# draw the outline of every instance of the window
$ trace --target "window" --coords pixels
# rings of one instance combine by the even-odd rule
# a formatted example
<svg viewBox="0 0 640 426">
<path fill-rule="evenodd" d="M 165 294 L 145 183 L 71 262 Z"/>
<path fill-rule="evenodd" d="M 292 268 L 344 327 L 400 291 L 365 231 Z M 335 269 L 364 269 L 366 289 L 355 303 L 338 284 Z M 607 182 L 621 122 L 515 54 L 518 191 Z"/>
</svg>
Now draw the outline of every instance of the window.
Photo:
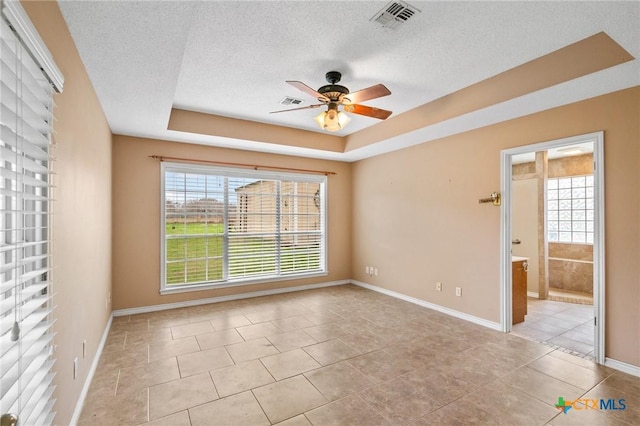
<svg viewBox="0 0 640 426">
<path fill-rule="evenodd" d="M 195 288 L 246 283 L 262 280 L 285 279 L 326 273 L 325 254 L 325 200 L 326 176 L 292 174 L 169 163 L 162 163 L 163 189 L 162 290 L 166 292 Z"/>
<path fill-rule="evenodd" d="M 0 81 L 1 85 L 0 108 L 0 414 L 10 413 L 18 416 L 20 425 L 46 425 L 54 423 L 53 377 L 52 334 L 51 328 L 53 324 L 52 277 L 49 219 L 51 204 L 51 186 L 50 137 L 53 107 L 53 84 L 57 90 L 61 90 L 62 84 L 61 76 L 19 2 L 3 1 L 0 23 Z"/>
<path fill-rule="evenodd" d="M 587 175 L 553 179 L 547 179 L 547 215 L 548 237 L 549 242 L 593 244 L 594 238 L 594 180 L 593 175 Z"/>
</svg>

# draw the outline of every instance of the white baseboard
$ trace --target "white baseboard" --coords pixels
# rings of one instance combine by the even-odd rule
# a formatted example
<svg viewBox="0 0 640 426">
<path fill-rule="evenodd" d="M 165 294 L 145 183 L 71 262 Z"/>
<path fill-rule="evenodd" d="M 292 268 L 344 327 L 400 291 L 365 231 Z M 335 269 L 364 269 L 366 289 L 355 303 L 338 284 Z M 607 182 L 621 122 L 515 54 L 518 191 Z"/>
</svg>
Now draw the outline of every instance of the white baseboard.
<svg viewBox="0 0 640 426">
<path fill-rule="evenodd" d="M 85 380 L 81 393 L 79 397 L 72 417 L 70 423 L 71 426 L 76 426 L 79 420 L 85 400 L 87 396 L 93 377 L 97 369 L 109 332 L 114 317 L 113 312 L 109 318 L 97 349 L 89 371 Z"/>
<path fill-rule="evenodd" d="M 402 300 L 412 303 L 464 320 L 498 331 L 502 331 L 502 324 L 494 322 L 448 308 L 406 295 L 397 292 L 373 285 L 355 280 L 350 280 L 353 284 Z"/>
<path fill-rule="evenodd" d="M 605 362 L 604 365 L 615 369 L 635 376 L 640 377 L 640 367 L 613 359 L 609 358 L 605 358 Z"/>
<path fill-rule="evenodd" d="M 539 297 L 539 293 L 537 292 L 527 291 L 527 296 L 529 297 L 538 299 Z"/>
<path fill-rule="evenodd" d="M 499 331 L 503 331 L 500 323 L 490 321 L 435 304 L 380 287 L 355 280 L 350 280 L 353 284 L 396 298 L 447 314 L 467 321 Z M 605 366 L 639 377 L 640 377 L 640 366 L 637 366 L 609 358 L 605 358 Z M 538 293 L 532 293 L 537 297 Z"/>
<path fill-rule="evenodd" d="M 293 292 L 340 285 L 350 284 L 352 280 L 342 280 L 315 284 L 279 288 L 224 296 L 164 304 L 155 305 L 133 308 L 122 309 L 113 311 L 113 317 L 152 312 L 187 307 L 235 300 Z"/>
</svg>

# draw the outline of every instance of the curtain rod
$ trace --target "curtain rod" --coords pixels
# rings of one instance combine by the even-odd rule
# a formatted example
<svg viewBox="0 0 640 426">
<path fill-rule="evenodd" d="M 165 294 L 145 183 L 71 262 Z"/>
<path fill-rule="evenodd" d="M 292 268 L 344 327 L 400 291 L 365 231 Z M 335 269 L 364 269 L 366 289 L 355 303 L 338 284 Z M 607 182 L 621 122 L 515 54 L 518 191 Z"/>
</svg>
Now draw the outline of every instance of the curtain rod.
<svg viewBox="0 0 640 426">
<path fill-rule="evenodd" d="M 208 160 L 194 159 L 167 156 L 155 155 L 150 155 L 149 158 L 160 160 L 161 162 L 168 160 L 184 162 L 191 162 L 211 164 L 230 166 L 235 166 L 251 168 L 255 170 L 265 169 L 276 170 L 300 172 L 328 175 L 336 175 L 336 172 L 294 168 L 271 166 L 265 166 L 241 163 L 225 162 Z"/>
</svg>

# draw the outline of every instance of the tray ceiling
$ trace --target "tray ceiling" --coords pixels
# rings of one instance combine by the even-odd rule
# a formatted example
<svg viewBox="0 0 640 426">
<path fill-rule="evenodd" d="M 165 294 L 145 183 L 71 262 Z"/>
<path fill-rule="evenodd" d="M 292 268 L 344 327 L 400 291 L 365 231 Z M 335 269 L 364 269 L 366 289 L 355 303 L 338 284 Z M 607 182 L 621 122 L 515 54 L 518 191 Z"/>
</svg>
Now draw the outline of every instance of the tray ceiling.
<svg viewBox="0 0 640 426">
<path fill-rule="evenodd" d="M 640 2 L 410 2 L 421 12 L 395 28 L 386 28 L 370 19 L 388 2 L 362 1 L 215 1 L 207 2 L 157 1 L 60 1 L 60 7 L 114 133 L 251 150 L 351 161 L 640 84 L 640 29 Z M 515 69 L 601 32 L 628 56 L 596 70 L 583 63 L 585 71 L 528 91 L 511 90 L 512 95 L 465 110 L 468 88 Z M 332 69 L 342 72 L 342 84 L 354 91 L 382 82 L 393 94 L 363 103 L 394 112 L 386 122 L 354 114 L 348 127 L 332 135 L 318 129 L 313 119 L 318 109 L 272 114 L 268 112 L 288 108 L 279 103 L 285 96 L 304 100 L 300 107 L 316 102 L 284 81 L 299 79 L 315 89 L 325 84 L 324 74 Z M 460 113 L 431 121 L 421 119 L 429 104 L 442 110 L 443 98 L 455 102 Z M 188 122 L 169 130 L 172 112 L 197 113 Z M 532 84 L 526 73 L 509 82 L 512 86 Z M 259 137 L 266 132 L 281 137 L 283 142 Z M 218 131 L 219 126 L 232 126 L 234 131 Z M 307 144 L 291 142 L 287 139 L 315 141 Z"/>
</svg>

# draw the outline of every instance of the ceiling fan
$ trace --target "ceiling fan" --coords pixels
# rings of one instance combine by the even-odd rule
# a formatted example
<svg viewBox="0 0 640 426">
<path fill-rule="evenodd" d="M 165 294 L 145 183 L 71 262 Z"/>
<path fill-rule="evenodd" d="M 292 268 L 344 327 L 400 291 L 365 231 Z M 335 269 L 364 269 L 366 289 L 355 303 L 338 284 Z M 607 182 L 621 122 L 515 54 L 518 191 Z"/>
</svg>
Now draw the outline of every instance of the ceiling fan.
<svg viewBox="0 0 640 426">
<path fill-rule="evenodd" d="M 314 118 L 321 128 L 330 131 L 337 131 L 345 127 L 350 119 L 344 112 L 348 112 L 371 117 L 383 120 L 389 117 L 392 113 L 391 111 L 359 104 L 361 102 L 386 96 L 392 94 L 382 83 L 351 93 L 347 87 L 338 84 L 341 79 L 341 73 L 337 71 L 329 71 L 325 76 L 329 84 L 321 87 L 317 91 L 299 81 L 287 81 L 285 82 L 315 98 L 321 103 L 302 107 L 270 112 L 275 113 L 317 108 L 327 105 L 327 109 Z M 339 111 L 340 104 L 343 108 L 343 112 Z"/>
</svg>

